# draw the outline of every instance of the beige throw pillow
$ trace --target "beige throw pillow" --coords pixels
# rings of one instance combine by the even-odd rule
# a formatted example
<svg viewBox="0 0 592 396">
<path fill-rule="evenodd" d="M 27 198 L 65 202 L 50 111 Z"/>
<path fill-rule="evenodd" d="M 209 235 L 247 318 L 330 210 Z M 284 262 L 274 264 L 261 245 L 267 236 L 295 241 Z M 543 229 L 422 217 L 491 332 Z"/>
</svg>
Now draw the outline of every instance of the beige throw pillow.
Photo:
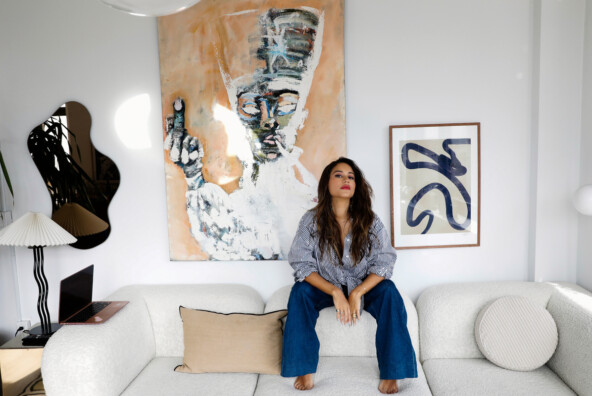
<svg viewBox="0 0 592 396">
<path fill-rule="evenodd" d="M 281 369 L 282 341 L 282 318 L 287 315 L 287 310 L 282 310 L 260 315 L 237 313 L 224 314 L 208 311 L 180 307 L 180 314 L 183 321 L 184 341 L 185 349 L 184 353 L 183 364 L 176 367 L 174 371 L 188 373 L 206 373 L 231 372 L 273 374 L 279 374 Z"/>
<path fill-rule="evenodd" d="M 558 344 L 558 332 L 554 319 L 546 309 L 536 304 L 527 298 L 519 296 L 507 296 L 495 300 L 484 307 L 480 312 L 475 323 L 475 335 L 478 347 L 485 357 L 493 363 L 503 368 L 519 371 L 530 371 L 542 366 L 551 358 Z"/>
</svg>

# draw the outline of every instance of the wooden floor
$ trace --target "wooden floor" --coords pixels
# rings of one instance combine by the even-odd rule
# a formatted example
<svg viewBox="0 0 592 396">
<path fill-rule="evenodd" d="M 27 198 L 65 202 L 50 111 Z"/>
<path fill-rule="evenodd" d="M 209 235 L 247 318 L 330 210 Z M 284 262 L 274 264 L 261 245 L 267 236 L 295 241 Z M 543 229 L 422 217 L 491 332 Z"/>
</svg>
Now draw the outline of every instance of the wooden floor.
<svg viewBox="0 0 592 396">
<path fill-rule="evenodd" d="M 2 389 L 1 396 L 18 396 L 30 382 L 40 374 L 41 360 L 43 349 L 39 348 L 33 349 L 0 349 L 0 370 L 2 381 Z"/>
</svg>

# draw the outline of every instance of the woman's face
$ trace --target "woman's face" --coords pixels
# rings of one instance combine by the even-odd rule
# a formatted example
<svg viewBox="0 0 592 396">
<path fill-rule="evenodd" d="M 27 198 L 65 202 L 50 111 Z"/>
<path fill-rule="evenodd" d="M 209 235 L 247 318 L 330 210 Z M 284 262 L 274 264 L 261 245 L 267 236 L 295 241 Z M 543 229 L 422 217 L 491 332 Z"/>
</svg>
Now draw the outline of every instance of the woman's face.
<svg viewBox="0 0 592 396">
<path fill-rule="evenodd" d="M 355 182 L 355 175 L 352 168 L 347 163 L 337 163 L 331 171 L 329 181 L 329 193 L 334 198 L 346 198 L 351 199 L 354 194 L 356 185 Z"/>
</svg>

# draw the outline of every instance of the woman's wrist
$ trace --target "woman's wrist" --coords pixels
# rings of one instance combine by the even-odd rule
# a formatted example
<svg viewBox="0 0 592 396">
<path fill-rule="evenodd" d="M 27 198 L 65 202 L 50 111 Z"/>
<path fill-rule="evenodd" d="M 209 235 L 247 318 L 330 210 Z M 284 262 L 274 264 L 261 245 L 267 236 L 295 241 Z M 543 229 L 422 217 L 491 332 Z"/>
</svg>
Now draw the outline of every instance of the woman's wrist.
<svg viewBox="0 0 592 396">
<path fill-rule="evenodd" d="M 366 292 L 366 287 L 360 285 L 353 290 L 352 289 L 351 295 L 353 295 L 357 297 L 359 297 L 363 296 Z"/>
<path fill-rule="evenodd" d="M 332 297 L 336 297 L 339 296 L 340 293 L 343 293 L 342 289 L 336 286 L 334 286 L 330 293 Z"/>
</svg>

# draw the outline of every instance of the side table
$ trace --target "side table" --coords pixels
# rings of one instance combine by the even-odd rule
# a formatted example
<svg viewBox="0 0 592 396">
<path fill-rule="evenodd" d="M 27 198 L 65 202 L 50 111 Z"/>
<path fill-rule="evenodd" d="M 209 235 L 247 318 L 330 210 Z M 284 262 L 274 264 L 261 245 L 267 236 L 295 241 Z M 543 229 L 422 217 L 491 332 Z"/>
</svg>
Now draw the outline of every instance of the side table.
<svg viewBox="0 0 592 396">
<path fill-rule="evenodd" d="M 42 351 L 43 353 L 43 346 L 22 346 L 22 339 L 25 334 L 22 333 L 0 346 L 0 375 L 2 382 L 0 392 L 0 396 L 16 396 L 34 379 L 40 374 Z"/>
</svg>

